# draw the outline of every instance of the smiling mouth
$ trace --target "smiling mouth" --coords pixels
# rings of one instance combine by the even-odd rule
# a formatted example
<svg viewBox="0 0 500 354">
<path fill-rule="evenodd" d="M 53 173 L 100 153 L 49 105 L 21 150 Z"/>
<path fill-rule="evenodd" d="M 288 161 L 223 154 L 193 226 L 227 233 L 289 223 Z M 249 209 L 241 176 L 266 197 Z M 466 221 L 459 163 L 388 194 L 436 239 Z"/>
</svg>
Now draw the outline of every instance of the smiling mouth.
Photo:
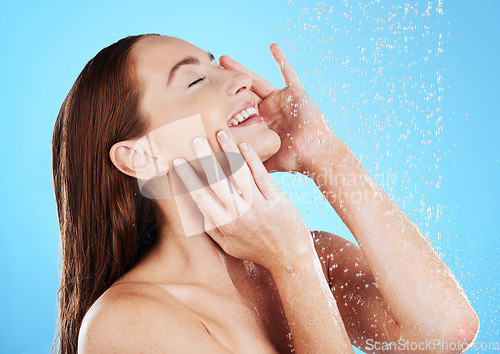
<svg viewBox="0 0 500 354">
<path fill-rule="evenodd" d="M 253 117 L 257 116 L 257 112 L 255 108 L 254 107 L 250 107 L 245 109 L 244 109 L 235 115 L 228 121 L 228 125 L 229 127 L 233 127 L 238 125 Z"/>
</svg>

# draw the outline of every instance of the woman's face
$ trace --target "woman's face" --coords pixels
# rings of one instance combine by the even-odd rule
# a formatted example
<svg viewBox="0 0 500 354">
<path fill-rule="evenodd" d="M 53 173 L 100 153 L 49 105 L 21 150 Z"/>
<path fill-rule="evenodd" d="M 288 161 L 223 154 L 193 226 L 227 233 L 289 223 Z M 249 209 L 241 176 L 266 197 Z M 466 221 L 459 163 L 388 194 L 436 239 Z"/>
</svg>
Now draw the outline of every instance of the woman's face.
<svg viewBox="0 0 500 354">
<path fill-rule="evenodd" d="M 216 133 L 222 129 L 226 129 L 238 143 L 244 141 L 252 145 L 263 162 L 279 150 L 280 138 L 275 132 L 269 129 L 264 121 L 255 118 L 245 124 L 233 126 L 228 123 L 234 114 L 251 105 L 258 111 L 257 103 L 261 100 L 251 89 L 252 81 L 248 74 L 225 69 L 208 53 L 181 39 L 163 36 L 151 36 L 142 39 L 134 45 L 133 54 L 137 76 L 141 92 L 140 110 L 149 123 L 149 131 L 158 133 L 149 135 L 153 145 L 170 151 L 170 159 L 175 158 L 182 151 L 188 160 L 193 157 L 192 144 L 193 135 L 205 135 L 214 151 L 221 151 L 216 138 Z M 199 114 L 202 124 L 192 125 L 200 120 L 185 119 Z"/>
</svg>

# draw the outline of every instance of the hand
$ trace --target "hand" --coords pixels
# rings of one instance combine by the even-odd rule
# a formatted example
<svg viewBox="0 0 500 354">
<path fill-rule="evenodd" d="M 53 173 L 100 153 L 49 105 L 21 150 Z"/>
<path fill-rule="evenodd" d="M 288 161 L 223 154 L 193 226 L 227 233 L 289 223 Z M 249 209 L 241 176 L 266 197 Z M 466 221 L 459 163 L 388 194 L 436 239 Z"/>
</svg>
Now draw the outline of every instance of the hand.
<svg viewBox="0 0 500 354">
<path fill-rule="evenodd" d="M 224 55 L 220 59 L 220 65 L 227 69 L 244 72 L 250 75 L 252 79 L 252 89 L 261 99 L 258 103 L 259 113 L 271 129 L 278 133 L 281 139 L 281 148 L 277 153 L 265 162 L 265 166 L 270 172 L 277 171 L 288 171 L 303 172 L 314 158 L 314 154 L 320 143 L 319 139 L 331 138 L 334 134 L 327 125 L 322 113 L 319 108 L 306 93 L 302 86 L 296 73 L 277 44 L 272 44 L 270 48 L 271 53 L 279 68 L 285 85 L 284 89 L 278 89 L 258 75 L 252 72 L 228 56 Z"/>
<path fill-rule="evenodd" d="M 305 223 L 300 214 L 288 197 L 275 185 L 257 154 L 249 144 L 243 143 L 238 147 L 228 131 L 220 131 L 216 136 L 223 151 L 229 156 L 242 153 L 244 159 L 243 163 L 238 163 L 237 159 L 228 158 L 232 174 L 228 180 L 219 165 L 206 138 L 200 138 L 201 146 L 197 144 L 195 139 L 193 144 L 197 157 L 210 184 L 205 187 L 192 167 L 183 159 L 173 160 L 177 173 L 190 192 L 192 198 L 204 216 L 206 232 L 218 243 L 225 252 L 234 257 L 251 261 L 274 271 L 291 264 L 299 259 L 306 259 L 315 255 L 315 251 L 312 239 Z M 214 166 L 220 177 L 214 180 Z"/>
</svg>

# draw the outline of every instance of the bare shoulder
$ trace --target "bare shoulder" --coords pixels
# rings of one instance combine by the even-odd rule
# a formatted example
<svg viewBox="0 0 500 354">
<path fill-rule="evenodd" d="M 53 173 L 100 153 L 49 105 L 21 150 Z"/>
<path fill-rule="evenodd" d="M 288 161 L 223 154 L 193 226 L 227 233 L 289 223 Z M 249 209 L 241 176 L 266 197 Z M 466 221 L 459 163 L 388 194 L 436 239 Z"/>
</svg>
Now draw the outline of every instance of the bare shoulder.
<svg viewBox="0 0 500 354">
<path fill-rule="evenodd" d="M 348 275 L 345 269 L 363 268 L 363 269 L 367 270 L 368 266 L 361 250 L 357 245 L 342 237 L 325 231 L 312 231 L 311 233 L 317 254 L 325 267 L 326 267 L 329 278 L 336 277 L 336 279 L 344 279 Z"/>
<path fill-rule="evenodd" d="M 353 247 L 351 246 L 357 247 L 353 243 L 342 237 L 329 232 L 316 230 L 311 232 L 315 246 L 318 252 L 336 251 L 343 247 Z"/>
<path fill-rule="evenodd" d="M 111 287 L 94 303 L 85 316 L 80 329 L 78 343 L 78 353 L 123 353 L 181 351 L 203 351 L 207 349 L 214 352 L 227 352 L 226 348 L 219 344 L 209 333 L 201 321 L 184 305 L 172 295 L 153 284 L 122 284 Z"/>
<path fill-rule="evenodd" d="M 313 231 L 312 235 L 318 256 L 323 259 L 327 267 L 328 278 L 335 283 L 330 285 L 341 285 L 346 282 L 353 286 L 358 286 L 360 282 L 367 283 L 365 282 L 373 283 L 374 279 L 367 261 L 360 247 L 354 243 L 340 236 L 324 231 Z M 348 289 L 348 286 L 342 286 L 338 289 Z"/>
</svg>

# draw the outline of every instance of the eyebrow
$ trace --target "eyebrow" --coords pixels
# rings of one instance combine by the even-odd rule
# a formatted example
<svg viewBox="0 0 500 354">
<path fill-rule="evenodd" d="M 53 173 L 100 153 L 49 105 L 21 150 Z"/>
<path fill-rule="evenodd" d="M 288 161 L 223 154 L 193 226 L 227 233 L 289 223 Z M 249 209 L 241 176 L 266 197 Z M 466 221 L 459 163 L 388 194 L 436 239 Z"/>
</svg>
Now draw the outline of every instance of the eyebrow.
<svg viewBox="0 0 500 354">
<path fill-rule="evenodd" d="M 168 86 L 172 80 L 174 77 L 176 72 L 184 65 L 198 65 L 200 64 L 199 60 L 195 57 L 189 56 L 180 61 L 176 64 L 174 65 L 170 71 L 167 83 Z M 208 50 L 207 54 L 210 61 L 211 62 L 215 60 L 215 59 L 214 55 L 210 52 Z"/>
</svg>

